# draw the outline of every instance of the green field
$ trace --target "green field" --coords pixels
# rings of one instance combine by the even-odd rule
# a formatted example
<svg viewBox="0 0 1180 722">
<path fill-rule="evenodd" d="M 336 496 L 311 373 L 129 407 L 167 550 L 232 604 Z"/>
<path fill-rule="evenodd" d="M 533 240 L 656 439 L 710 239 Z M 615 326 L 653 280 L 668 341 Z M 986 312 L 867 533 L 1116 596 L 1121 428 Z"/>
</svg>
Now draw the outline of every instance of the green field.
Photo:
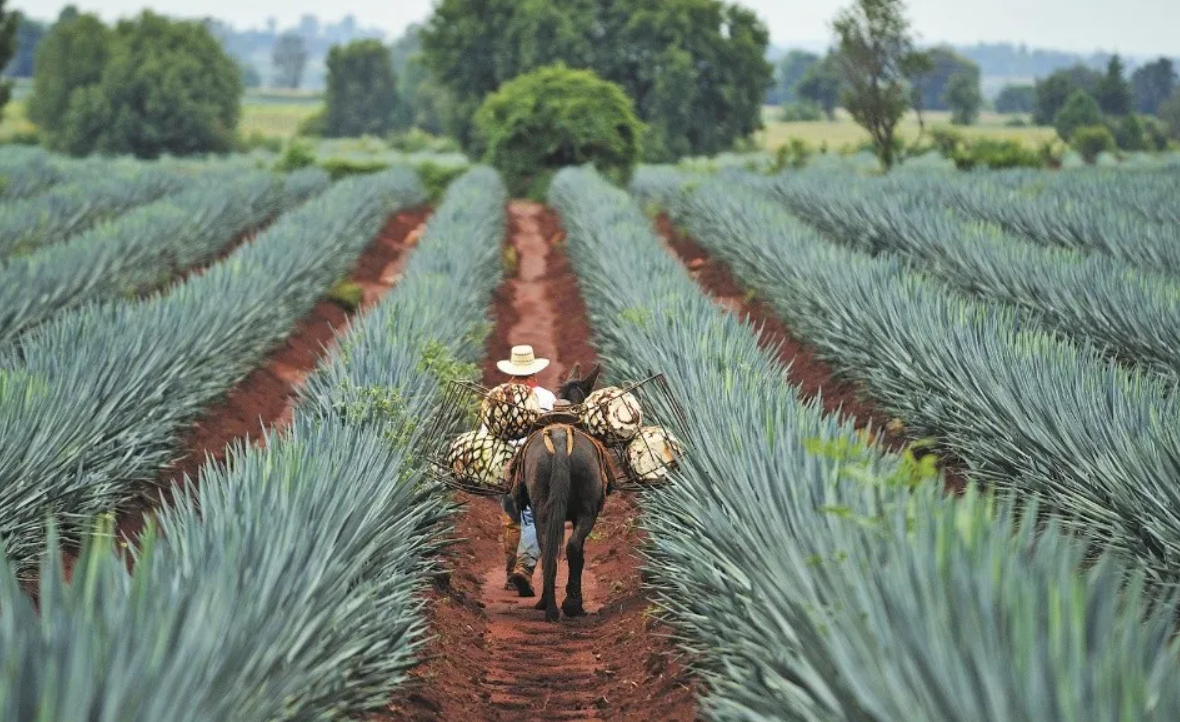
<svg viewBox="0 0 1180 722">
<path fill-rule="evenodd" d="M 784 122 L 777 120 L 779 108 L 766 107 L 763 114 L 765 129 L 755 135 L 755 139 L 761 147 L 772 151 L 783 145 L 792 138 L 798 138 L 814 146 L 827 145 L 830 149 L 837 150 L 844 146 L 855 146 L 869 140 L 867 132 L 855 123 L 845 111 L 839 110 L 835 121 Z M 951 126 L 950 113 L 946 111 L 932 111 L 924 114 L 927 130 L 933 127 L 952 127 L 968 138 L 983 137 L 1017 140 L 1033 148 L 1057 136 L 1052 127 L 1013 127 L 1006 124 L 1013 116 L 984 111 L 977 124 L 970 126 Z M 919 135 L 919 127 L 916 114 L 910 113 L 900 122 L 899 131 L 902 136 L 912 140 Z"/>
</svg>

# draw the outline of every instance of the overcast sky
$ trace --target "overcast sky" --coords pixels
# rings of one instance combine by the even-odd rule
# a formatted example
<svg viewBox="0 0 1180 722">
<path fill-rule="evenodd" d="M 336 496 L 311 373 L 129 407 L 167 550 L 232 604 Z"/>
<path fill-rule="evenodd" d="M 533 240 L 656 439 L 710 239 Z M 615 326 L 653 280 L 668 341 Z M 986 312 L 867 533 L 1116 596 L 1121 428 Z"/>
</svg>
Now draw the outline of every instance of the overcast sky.
<svg viewBox="0 0 1180 722">
<path fill-rule="evenodd" d="M 909 0 L 910 15 L 915 31 L 927 42 L 947 41 L 958 44 L 1004 41 L 1023 42 L 1030 46 L 1086 52 L 1096 50 L 1115 51 L 1129 55 L 1166 54 L 1172 56 L 1180 55 L 1180 0 Z M 165 14 L 186 16 L 213 15 L 240 27 L 263 27 L 267 18 L 274 16 L 282 27 L 293 25 L 302 13 L 315 13 L 323 21 L 335 21 L 351 12 L 362 26 L 377 26 L 395 35 L 409 23 L 427 17 L 433 0 L 203 0 L 195 4 L 192 0 L 75 0 L 77 6 L 112 20 L 149 7 Z M 848 0 L 745 0 L 741 3 L 754 9 L 767 22 L 775 45 L 823 42 L 830 37 L 828 21 Z M 15 7 L 35 17 L 52 18 L 68 3 L 62 0 L 15 0 Z"/>
</svg>

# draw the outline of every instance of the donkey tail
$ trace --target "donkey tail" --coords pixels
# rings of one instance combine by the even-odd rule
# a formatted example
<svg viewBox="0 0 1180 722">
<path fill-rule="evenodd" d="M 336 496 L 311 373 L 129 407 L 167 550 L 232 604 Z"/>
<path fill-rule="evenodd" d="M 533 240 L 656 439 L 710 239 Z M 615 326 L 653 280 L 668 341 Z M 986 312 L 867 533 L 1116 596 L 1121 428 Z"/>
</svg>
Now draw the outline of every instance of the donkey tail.
<svg viewBox="0 0 1180 722">
<path fill-rule="evenodd" d="M 544 589 L 549 595 L 545 600 L 551 605 L 555 604 L 555 590 L 558 556 L 564 536 L 567 508 L 571 490 L 570 465 L 570 456 L 573 439 L 573 428 L 566 427 L 559 430 L 555 429 L 551 437 L 546 429 L 546 447 L 550 454 L 550 476 L 545 503 L 543 528 L 539 529 L 541 539 Z M 553 437 L 558 437 L 555 444 L 549 440 Z M 564 433 L 566 438 L 561 438 L 557 432 Z"/>
</svg>

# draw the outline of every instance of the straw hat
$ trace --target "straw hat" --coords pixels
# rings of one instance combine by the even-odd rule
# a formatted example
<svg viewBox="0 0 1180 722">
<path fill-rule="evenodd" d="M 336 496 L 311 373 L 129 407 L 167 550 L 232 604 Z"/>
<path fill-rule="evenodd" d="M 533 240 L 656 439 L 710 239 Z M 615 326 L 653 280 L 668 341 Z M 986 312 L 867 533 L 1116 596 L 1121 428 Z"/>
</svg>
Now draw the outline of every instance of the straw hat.
<svg viewBox="0 0 1180 722">
<path fill-rule="evenodd" d="M 513 376 L 530 376 L 539 372 L 549 365 L 549 360 L 535 357 L 533 348 L 529 345 L 512 346 L 510 360 L 501 360 L 497 362 L 497 367 L 501 372 Z"/>
</svg>

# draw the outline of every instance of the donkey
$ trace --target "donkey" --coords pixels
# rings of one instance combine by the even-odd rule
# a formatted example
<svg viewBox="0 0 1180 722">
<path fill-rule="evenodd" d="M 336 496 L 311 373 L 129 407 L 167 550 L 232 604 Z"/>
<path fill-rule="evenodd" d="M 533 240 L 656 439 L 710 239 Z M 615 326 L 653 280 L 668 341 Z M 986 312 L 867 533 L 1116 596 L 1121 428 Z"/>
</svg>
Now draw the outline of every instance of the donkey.
<svg viewBox="0 0 1180 722">
<path fill-rule="evenodd" d="M 584 544 L 603 508 L 612 478 L 608 453 L 600 442 L 576 427 L 565 423 L 550 423 L 531 436 L 520 452 L 519 476 L 512 492 L 519 509 L 532 505 L 543 565 L 543 592 L 535 608 L 544 610 L 547 621 L 557 622 L 559 615 L 555 599 L 556 566 L 566 520 L 573 523 L 572 535 L 566 547 L 569 578 L 561 608 L 567 617 L 584 616 L 581 582 L 584 560 Z M 579 378 L 580 364 L 575 364 L 568 378 L 560 387 L 557 397 L 573 404 L 581 404 L 592 390 L 600 371 L 597 365 L 585 379 Z"/>
</svg>

